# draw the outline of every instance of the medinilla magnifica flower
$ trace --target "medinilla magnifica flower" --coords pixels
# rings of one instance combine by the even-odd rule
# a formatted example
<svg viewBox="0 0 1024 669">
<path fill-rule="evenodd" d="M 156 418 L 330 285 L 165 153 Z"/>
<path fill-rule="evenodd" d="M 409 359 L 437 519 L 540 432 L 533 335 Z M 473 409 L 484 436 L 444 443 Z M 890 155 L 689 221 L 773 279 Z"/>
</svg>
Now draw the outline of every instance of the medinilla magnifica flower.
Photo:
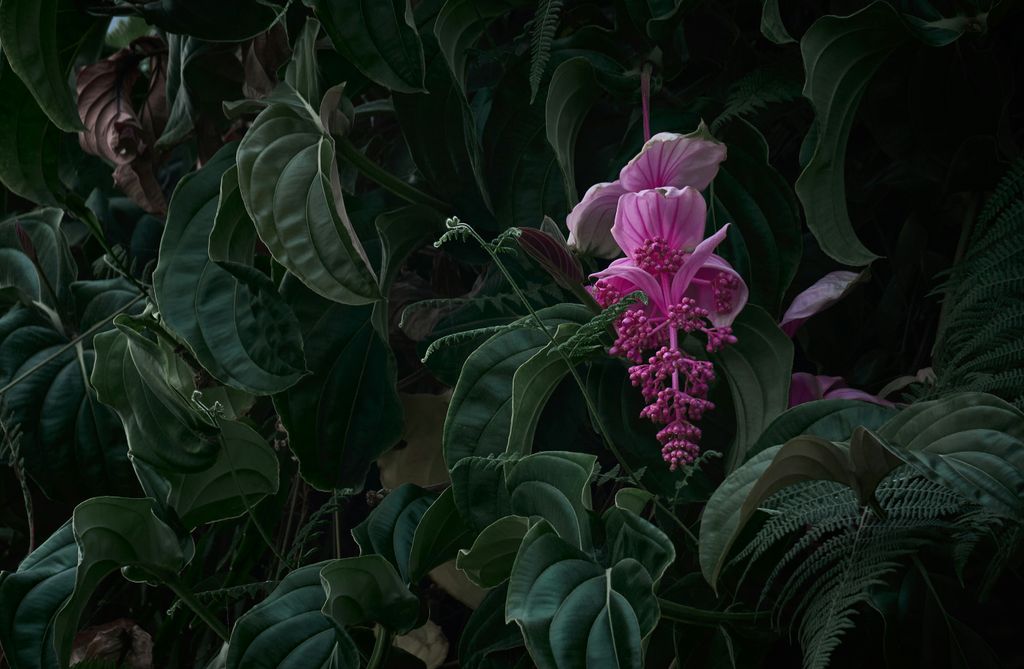
<svg viewBox="0 0 1024 669">
<path fill-rule="evenodd" d="M 592 295 L 604 307 L 635 291 L 643 291 L 650 301 L 630 307 L 615 323 L 617 338 L 610 352 L 638 363 L 630 368 L 630 378 L 648 404 L 640 415 L 664 426 L 658 433 L 664 459 L 671 469 L 693 462 L 699 451 L 700 430 L 695 424 L 713 405 L 706 397 L 715 372 L 710 361 L 696 359 L 681 348 L 680 339 L 688 334 L 704 335 L 709 353 L 736 341 L 729 326 L 747 301 L 748 288 L 727 261 L 712 252 L 726 237 L 728 224 L 707 239 L 703 238 L 706 215 L 705 201 L 697 189 L 666 187 L 621 195 L 610 234 L 627 257 L 612 262 L 608 268 L 593 275 Z"/>
<path fill-rule="evenodd" d="M 623 194 L 664 187 L 678 188 L 691 187 L 703 191 L 716 176 L 720 163 L 726 159 L 726 148 L 724 144 L 713 139 L 703 124 L 694 132 L 687 135 L 663 132 L 649 138 L 635 157 L 621 169 L 618 181 L 594 184 L 566 218 L 569 234 L 568 243 L 582 253 L 603 258 L 615 258 L 622 252 L 611 232 L 619 199 Z"/>
</svg>

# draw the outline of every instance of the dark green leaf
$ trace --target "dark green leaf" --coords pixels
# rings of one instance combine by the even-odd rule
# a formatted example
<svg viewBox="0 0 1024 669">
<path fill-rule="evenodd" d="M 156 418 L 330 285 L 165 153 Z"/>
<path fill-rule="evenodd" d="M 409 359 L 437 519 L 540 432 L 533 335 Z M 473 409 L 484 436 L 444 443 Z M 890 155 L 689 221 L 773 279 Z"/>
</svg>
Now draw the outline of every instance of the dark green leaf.
<svg viewBox="0 0 1024 669">
<path fill-rule="evenodd" d="M 66 188 L 59 177 L 60 130 L 54 126 L 5 59 L 0 57 L 0 115 L 5 121 L 0 127 L 0 182 L 10 190 L 22 197 L 41 204 L 57 205 Z"/>
<path fill-rule="evenodd" d="M 202 0 L 150 0 L 143 4 L 135 3 L 135 9 L 147 22 L 160 27 L 169 32 L 189 35 L 208 41 L 236 42 L 245 40 L 265 31 L 281 17 L 287 4 L 266 0 L 220 0 L 216 3 L 209 3 Z"/>
<path fill-rule="evenodd" d="M 564 61 L 557 67 L 552 75 L 545 104 L 545 122 L 547 139 L 554 150 L 562 173 L 567 202 L 570 207 L 575 205 L 578 199 L 575 175 L 575 146 L 577 137 L 587 114 L 601 94 L 593 67 L 585 57 L 575 57 Z M 534 79 L 531 73 L 531 86 Z"/>
<path fill-rule="evenodd" d="M 404 93 L 414 93 L 424 90 L 424 60 L 423 47 L 417 32 L 409 0 L 372 1 L 368 0 L 303 0 L 305 4 L 313 8 L 338 52 L 370 79 L 393 91 Z"/>
<path fill-rule="evenodd" d="M 455 504 L 453 488 L 449 487 L 437 497 L 421 517 L 414 534 L 408 562 L 409 582 L 416 583 L 431 570 L 445 562 L 456 558 L 460 550 L 468 546 L 472 540 L 472 532 L 462 519 Z"/>
<path fill-rule="evenodd" d="M 425 513 L 435 499 L 434 495 L 413 484 L 404 484 L 389 493 L 361 524 L 353 529 L 353 535 L 360 547 L 361 555 L 378 554 L 382 556 L 396 568 L 406 582 L 410 582 L 410 556 L 414 541 L 415 532 Z"/>
<path fill-rule="evenodd" d="M 510 454 L 527 455 L 533 451 L 534 436 L 543 410 L 554 391 L 569 372 L 565 359 L 566 354 L 559 350 L 558 346 L 567 341 L 579 328 L 575 323 L 567 323 L 559 326 L 554 336 L 554 343 L 549 342 L 519 367 L 513 375 L 512 386 L 511 412 L 506 452 Z"/>
<path fill-rule="evenodd" d="M 514 623 L 505 621 L 505 604 L 508 586 L 502 585 L 491 590 L 469 618 L 460 638 L 458 653 L 460 667 L 467 669 L 479 669 L 485 666 L 484 661 L 488 654 L 522 646 L 523 640 L 519 629 Z"/>
<path fill-rule="evenodd" d="M 279 392 L 293 385 L 305 372 L 300 331 L 297 321 L 270 281 L 258 271 L 242 267 L 232 271 L 211 261 L 207 248 L 213 241 L 211 235 L 217 216 L 222 220 L 221 228 L 229 227 L 228 236 L 251 232 L 251 223 L 241 219 L 234 176 L 234 145 L 227 145 L 198 171 L 187 175 L 180 181 L 171 200 L 153 283 L 162 318 L 186 343 L 198 362 L 221 382 L 257 395 Z M 243 238 L 223 242 L 218 248 L 226 258 L 240 257 L 248 251 L 250 263 L 252 243 Z M 224 248 L 237 242 L 238 250 Z"/>
<path fill-rule="evenodd" d="M 361 488 L 370 464 L 399 440 L 402 434 L 401 405 L 397 394 L 395 364 L 390 350 L 371 323 L 372 308 L 344 306 L 324 300 L 291 278 L 284 282 L 282 294 L 295 313 L 301 325 L 307 366 L 314 371 L 285 392 L 274 395 L 274 403 L 289 434 L 289 445 L 298 458 L 301 475 L 318 489 Z"/>
<path fill-rule="evenodd" d="M 787 410 L 777 417 L 761 435 L 747 453 L 747 458 L 771 446 L 782 444 L 799 435 L 814 435 L 832 441 L 846 440 L 856 427 L 861 426 L 871 429 L 876 429 L 897 413 L 895 409 L 857 400 L 819 400 L 801 404 Z"/>
<path fill-rule="evenodd" d="M 537 516 L 546 520 L 564 541 L 586 551 L 592 546 L 589 513 L 591 507 L 590 490 L 591 479 L 597 469 L 597 458 L 590 454 L 552 451 L 533 454 L 511 463 L 506 470 L 506 481 L 513 513 L 526 517 Z"/>
<path fill-rule="evenodd" d="M 481 531 L 468 549 L 460 550 L 456 563 L 457 568 L 466 573 L 470 580 L 482 587 L 487 588 L 495 587 L 508 579 L 519 547 L 532 524 L 528 517 L 512 515 L 498 519 Z"/>
<path fill-rule="evenodd" d="M 53 645 L 53 617 L 74 589 L 76 567 L 78 562 L 78 550 L 70 522 L 67 522 L 29 555 L 13 573 L 0 572 L 0 640 L 7 653 L 6 658 L 12 669 L 57 669 L 58 665 Z"/>
<path fill-rule="evenodd" d="M 326 596 L 322 613 L 340 627 L 377 623 L 394 632 L 404 633 L 413 628 L 419 616 L 419 601 L 407 588 L 389 562 L 379 555 L 368 555 L 359 557 L 339 559 L 327 563 L 321 570 L 320 576 Z"/>
</svg>

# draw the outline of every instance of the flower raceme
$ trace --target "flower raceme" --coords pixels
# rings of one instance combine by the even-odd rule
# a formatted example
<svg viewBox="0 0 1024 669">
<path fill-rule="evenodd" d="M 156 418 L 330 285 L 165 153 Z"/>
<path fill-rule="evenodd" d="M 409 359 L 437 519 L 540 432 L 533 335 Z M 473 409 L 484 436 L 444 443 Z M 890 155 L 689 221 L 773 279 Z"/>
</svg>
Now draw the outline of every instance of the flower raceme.
<svg viewBox="0 0 1024 669">
<path fill-rule="evenodd" d="M 726 238 L 728 224 L 707 239 L 703 239 L 707 207 L 697 188 L 669 186 L 624 193 L 618 198 L 611 236 L 626 257 L 613 261 L 606 269 L 591 276 L 597 280 L 590 289 L 596 301 L 605 308 L 638 289 L 649 297 L 648 304 L 631 306 L 615 323 L 617 337 L 610 351 L 635 363 L 629 371 L 632 384 L 640 388 L 647 405 L 640 415 L 664 426 L 658 433 L 664 459 L 671 469 L 693 462 L 699 451 L 700 430 L 695 424 L 714 405 L 706 398 L 715 374 L 711 362 L 691 356 L 680 347 L 680 338 L 692 333 L 704 335 L 709 353 L 736 341 L 729 326 L 747 301 L 747 286 L 726 261 L 712 252 Z"/>
</svg>

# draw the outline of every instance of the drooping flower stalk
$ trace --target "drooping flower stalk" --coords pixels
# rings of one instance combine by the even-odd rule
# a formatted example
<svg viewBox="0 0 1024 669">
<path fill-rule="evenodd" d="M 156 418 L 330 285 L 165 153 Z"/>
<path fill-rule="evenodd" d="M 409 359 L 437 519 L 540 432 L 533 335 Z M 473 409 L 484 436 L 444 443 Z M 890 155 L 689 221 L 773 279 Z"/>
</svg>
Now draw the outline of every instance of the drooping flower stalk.
<svg viewBox="0 0 1024 669">
<path fill-rule="evenodd" d="M 650 121 L 650 95 L 651 73 L 652 69 L 650 63 L 645 63 L 641 75 L 641 94 L 642 114 L 644 138 L 645 143 L 651 139 Z"/>
<path fill-rule="evenodd" d="M 624 194 L 620 197 L 611 234 L 626 256 L 593 276 L 592 294 L 598 303 L 607 307 L 635 290 L 642 290 L 649 298 L 648 304 L 631 306 L 615 323 L 617 337 L 609 353 L 623 356 L 635 364 L 629 368 L 630 383 L 639 388 L 647 405 L 640 415 L 664 427 L 658 432 L 663 458 L 671 470 L 694 461 L 698 455 L 701 432 L 696 423 L 715 405 L 706 398 L 715 373 L 711 362 L 690 356 L 681 346 L 681 335 L 702 335 L 709 353 L 736 341 L 730 325 L 747 300 L 747 286 L 726 261 L 712 252 L 726 236 L 729 225 L 703 240 L 707 204 L 695 188 L 678 189 L 669 187 Z"/>
</svg>

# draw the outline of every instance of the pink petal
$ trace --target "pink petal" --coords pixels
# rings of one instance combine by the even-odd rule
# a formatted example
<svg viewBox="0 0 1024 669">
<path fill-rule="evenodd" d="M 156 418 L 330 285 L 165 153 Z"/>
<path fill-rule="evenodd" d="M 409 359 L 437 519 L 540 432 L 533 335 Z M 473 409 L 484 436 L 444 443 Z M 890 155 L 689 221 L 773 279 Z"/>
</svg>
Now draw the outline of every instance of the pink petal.
<svg viewBox="0 0 1024 669">
<path fill-rule="evenodd" d="M 827 308 L 841 299 L 856 282 L 861 278 L 864 274 L 847 271 L 836 271 L 825 275 L 810 287 L 797 295 L 781 319 L 780 326 L 785 333 L 792 337 L 803 322 L 815 314 Z"/>
<path fill-rule="evenodd" d="M 632 256 L 633 252 L 648 240 L 663 239 L 674 249 L 693 249 L 703 236 L 707 210 L 705 202 L 699 191 L 688 187 L 681 189 L 668 187 L 623 194 L 619 199 L 614 224 L 611 233 L 620 248 L 628 255 Z"/>
<path fill-rule="evenodd" d="M 702 267 L 698 269 L 685 292 L 685 296 L 694 299 L 697 305 L 709 311 L 709 319 L 716 328 L 731 325 L 745 305 L 749 296 L 749 290 L 742 278 L 725 259 L 713 254 Z M 728 311 L 718 312 L 712 282 L 722 274 L 733 276 L 739 285 L 734 289 Z"/>
<path fill-rule="evenodd" d="M 861 390 L 850 388 L 842 377 L 832 376 L 817 376 L 807 373 L 800 372 L 792 374 L 789 399 L 789 406 L 793 407 L 806 402 L 823 399 L 840 399 L 859 400 L 883 406 L 893 406 L 893 403 Z"/>
<path fill-rule="evenodd" d="M 803 372 L 797 372 L 792 375 L 791 380 L 789 394 L 789 408 L 805 403 L 821 399 L 823 394 L 818 379 L 815 375 Z"/>
<path fill-rule="evenodd" d="M 726 224 L 710 237 L 699 243 L 677 272 L 672 281 L 669 299 L 673 304 L 677 302 L 685 295 L 690 283 L 699 270 L 705 265 L 719 244 L 725 239 L 730 224 Z"/>
<path fill-rule="evenodd" d="M 716 175 L 721 162 L 725 160 L 727 152 L 725 144 L 712 140 L 704 127 L 689 135 L 663 132 L 657 134 L 645 143 L 641 150 L 620 172 L 620 180 L 626 191 L 634 191 L 671 186 L 677 188 L 688 186 L 701 190 L 707 187 Z"/>
<path fill-rule="evenodd" d="M 840 399 L 859 400 L 887 407 L 893 407 L 894 403 L 861 390 L 846 387 L 842 387 L 825 393 L 824 399 Z"/>
<path fill-rule="evenodd" d="M 621 251 L 614 239 L 611 232 L 615 218 L 618 199 L 625 191 L 618 181 L 594 184 L 589 188 L 582 199 L 567 216 L 566 223 L 569 230 L 568 244 L 584 254 L 604 258 L 613 258 L 620 255 Z"/>
<path fill-rule="evenodd" d="M 624 295 L 637 290 L 643 291 L 648 297 L 651 303 L 656 306 L 664 313 L 667 309 L 667 304 L 663 289 L 655 277 L 635 265 L 630 258 L 622 258 L 611 263 L 606 269 L 591 275 L 591 278 L 607 280 L 617 291 Z"/>
</svg>

